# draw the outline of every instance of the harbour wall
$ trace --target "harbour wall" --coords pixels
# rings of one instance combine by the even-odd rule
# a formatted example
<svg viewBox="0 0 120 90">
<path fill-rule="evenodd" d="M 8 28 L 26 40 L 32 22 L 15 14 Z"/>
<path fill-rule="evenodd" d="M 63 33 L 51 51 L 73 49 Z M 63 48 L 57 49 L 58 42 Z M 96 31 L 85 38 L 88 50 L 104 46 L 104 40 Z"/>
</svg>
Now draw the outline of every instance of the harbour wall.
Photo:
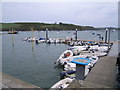
<svg viewBox="0 0 120 90">
<path fill-rule="evenodd" d="M 16 88 L 20 88 L 18 89 L 23 88 L 32 88 L 32 90 L 36 89 L 34 90 L 39 89 L 40 90 L 41 88 L 37 86 L 31 84 L 21 80 L 11 76 L 4 73 L 0 73 L 2 74 L 2 90 L 4 90 L 8 89 L 12 90 Z"/>
</svg>

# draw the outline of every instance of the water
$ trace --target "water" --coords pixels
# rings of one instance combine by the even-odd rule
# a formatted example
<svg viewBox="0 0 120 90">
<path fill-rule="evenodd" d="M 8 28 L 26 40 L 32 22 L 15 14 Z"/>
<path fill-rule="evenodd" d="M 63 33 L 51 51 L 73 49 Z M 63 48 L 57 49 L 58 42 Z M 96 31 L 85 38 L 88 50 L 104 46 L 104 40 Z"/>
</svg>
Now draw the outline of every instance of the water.
<svg viewBox="0 0 120 90">
<path fill-rule="evenodd" d="M 58 58 L 62 52 L 66 50 L 69 46 L 62 44 L 51 44 L 51 45 L 43 43 L 38 45 L 34 44 L 34 45 L 30 42 L 22 41 L 22 38 L 30 37 L 32 36 L 32 32 L 19 32 L 19 34 L 15 35 L 7 34 L 3 34 L 2 37 L 2 71 L 5 73 L 20 79 L 33 84 L 39 86 L 43 88 L 48 88 L 52 86 L 55 83 L 60 80 L 60 78 L 59 74 L 62 70 L 62 68 L 56 67 L 56 65 L 54 63 Z M 96 34 L 99 33 L 103 35 L 104 36 L 106 31 L 79 31 L 78 33 L 78 37 L 79 39 L 88 40 L 98 40 L 100 39 Z M 65 31 L 59 31 L 61 32 L 55 31 L 49 31 L 49 37 L 54 38 L 74 38 L 74 31 L 69 31 L 71 32 Z M 116 41 L 118 36 L 117 31 L 111 33 L 111 39 L 112 41 Z M 39 37 L 44 37 L 45 33 L 46 32 L 34 32 L 34 36 Z M 95 33 L 95 35 L 92 35 L 93 32 Z"/>
</svg>

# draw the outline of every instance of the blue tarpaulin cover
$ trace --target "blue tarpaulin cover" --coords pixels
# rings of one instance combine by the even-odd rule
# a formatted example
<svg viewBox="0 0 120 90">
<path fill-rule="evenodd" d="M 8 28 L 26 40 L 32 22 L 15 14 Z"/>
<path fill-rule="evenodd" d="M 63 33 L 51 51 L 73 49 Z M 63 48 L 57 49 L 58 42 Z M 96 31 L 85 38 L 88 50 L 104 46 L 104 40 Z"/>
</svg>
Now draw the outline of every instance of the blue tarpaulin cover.
<svg viewBox="0 0 120 90">
<path fill-rule="evenodd" d="M 82 65 L 88 65 L 90 63 L 91 59 L 87 58 L 77 57 L 75 58 L 70 62 Z M 82 62 L 75 61 L 77 60 L 80 59 L 81 61 Z M 85 62 L 82 61 L 85 60 Z M 87 60 L 87 61 L 86 62 L 86 60 Z"/>
</svg>

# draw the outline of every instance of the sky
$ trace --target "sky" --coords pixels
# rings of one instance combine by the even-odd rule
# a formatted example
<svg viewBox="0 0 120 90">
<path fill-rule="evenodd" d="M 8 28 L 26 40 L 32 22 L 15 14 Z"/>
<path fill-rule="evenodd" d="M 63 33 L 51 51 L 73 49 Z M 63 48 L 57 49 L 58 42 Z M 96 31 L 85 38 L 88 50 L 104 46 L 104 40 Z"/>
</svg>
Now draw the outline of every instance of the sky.
<svg viewBox="0 0 120 90">
<path fill-rule="evenodd" d="M 103 27 L 117 27 L 118 25 L 118 3 L 116 2 L 3 2 L 2 5 L 2 21 L 0 22 L 40 22 L 49 23 L 53 23 L 57 22 L 57 23 L 61 22 L 66 23 L 79 25 L 86 26 Z"/>
</svg>

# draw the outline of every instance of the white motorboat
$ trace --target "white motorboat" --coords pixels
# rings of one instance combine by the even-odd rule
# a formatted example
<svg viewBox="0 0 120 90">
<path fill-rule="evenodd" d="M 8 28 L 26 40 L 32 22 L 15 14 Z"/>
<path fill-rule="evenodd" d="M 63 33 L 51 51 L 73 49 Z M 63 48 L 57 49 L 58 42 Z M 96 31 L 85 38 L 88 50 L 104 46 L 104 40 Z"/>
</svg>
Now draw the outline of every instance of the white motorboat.
<svg viewBox="0 0 120 90">
<path fill-rule="evenodd" d="M 80 55 L 86 55 L 91 56 L 95 56 L 99 57 L 106 56 L 108 54 L 106 52 L 94 51 L 81 51 Z"/>
<path fill-rule="evenodd" d="M 33 37 L 30 38 L 30 37 L 26 40 L 29 42 L 33 42 L 37 40 L 39 39 L 36 37 L 31 38 Z"/>
<path fill-rule="evenodd" d="M 68 65 L 68 70 L 66 71 L 61 72 L 60 75 L 62 78 L 66 78 L 67 77 L 71 78 L 75 78 L 76 66 L 76 64 L 74 63 L 69 63 L 70 67 Z M 85 78 L 88 74 L 90 70 L 90 65 L 89 64 L 85 66 L 85 71 L 84 76 Z"/>
<path fill-rule="evenodd" d="M 100 46 L 99 48 L 98 46 L 98 51 L 103 52 L 109 51 L 108 50 L 108 46 Z"/>
<path fill-rule="evenodd" d="M 49 41 L 50 43 L 54 43 L 54 39 L 50 38 Z"/>
<path fill-rule="evenodd" d="M 108 46 L 100 46 L 96 45 L 94 46 L 90 46 L 90 50 L 94 50 L 102 52 L 106 52 L 108 50 Z"/>
<path fill-rule="evenodd" d="M 60 43 L 60 41 L 61 40 L 57 39 L 56 38 L 55 43 Z"/>
<path fill-rule="evenodd" d="M 44 43 L 46 41 L 44 40 L 36 40 L 36 43 Z"/>
<path fill-rule="evenodd" d="M 52 44 L 60 43 L 60 40 L 59 39 L 55 39 L 49 38 L 49 40 L 47 40 L 47 43 Z"/>
<path fill-rule="evenodd" d="M 85 50 L 86 50 L 86 46 L 74 46 L 72 47 L 71 47 L 64 52 L 60 55 L 59 59 L 57 59 L 56 63 L 60 63 L 60 64 L 64 65 L 65 62 L 67 62 L 71 61 L 74 57 L 72 56 L 76 56 L 79 55 L 80 51 Z"/>
<path fill-rule="evenodd" d="M 75 71 L 76 69 L 76 64 L 74 63 L 68 62 L 70 63 L 67 63 L 64 67 L 65 72 L 66 71 L 71 70 Z M 89 63 L 90 64 L 86 65 L 86 69 L 89 69 L 93 66 Z"/>
<path fill-rule="evenodd" d="M 69 61 L 72 60 L 73 54 L 74 53 L 70 50 L 66 50 L 65 52 L 61 54 L 59 58 L 56 62 L 56 63 L 60 63 L 60 64 L 64 65 L 64 63 Z"/>
<path fill-rule="evenodd" d="M 91 59 L 90 63 L 86 66 L 88 69 L 93 67 L 97 62 L 98 61 L 98 57 L 96 56 L 92 56 L 82 55 L 78 55 L 80 56 L 75 56 L 74 58 L 78 57 L 87 58 Z M 64 66 L 64 70 L 67 70 L 65 71 L 70 70 L 76 70 L 76 64 L 71 62 L 67 62 Z"/>
<path fill-rule="evenodd" d="M 64 79 L 63 79 L 59 81 L 50 88 L 52 89 L 53 88 L 58 89 L 56 88 L 61 89 L 67 88 L 69 84 L 74 80 L 70 78 L 66 78 Z"/>
<path fill-rule="evenodd" d="M 87 50 L 85 49 L 89 46 L 88 45 L 85 45 L 81 46 L 76 46 L 70 47 L 70 49 L 74 48 L 73 49 L 75 48 L 78 49 L 78 52 L 85 50 Z"/>
<path fill-rule="evenodd" d="M 24 38 L 21 40 L 26 41 L 28 40 L 28 38 Z"/>
<path fill-rule="evenodd" d="M 76 64 L 71 62 L 69 62 L 65 64 L 64 67 L 65 72 L 66 71 L 71 70 L 75 71 L 76 69 Z"/>
</svg>

